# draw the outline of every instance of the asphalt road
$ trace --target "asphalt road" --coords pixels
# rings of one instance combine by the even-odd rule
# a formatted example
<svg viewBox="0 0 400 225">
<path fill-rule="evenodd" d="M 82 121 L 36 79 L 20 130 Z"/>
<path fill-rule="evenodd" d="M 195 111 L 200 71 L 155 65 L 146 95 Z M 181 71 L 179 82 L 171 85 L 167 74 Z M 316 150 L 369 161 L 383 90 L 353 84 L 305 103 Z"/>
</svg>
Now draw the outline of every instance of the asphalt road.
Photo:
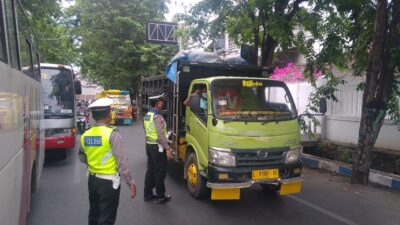
<svg viewBox="0 0 400 225">
<path fill-rule="evenodd" d="M 116 225 L 142 225 L 200 225 L 273 224 L 290 224 L 307 225 L 311 224 L 338 225 L 343 224 L 400 225 L 400 192 L 378 187 L 355 185 L 350 185 L 347 178 L 336 176 L 321 171 L 309 169 L 304 170 L 305 181 L 301 194 L 280 197 L 262 192 L 259 187 L 242 190 L 240 201 L 226 201 L 196 200 L 187 192 L 181 165 L 174 163 L 169 163 L 169 170 L 166 182 L 167 192 L 172 195 L 172 200 L 164 205 L 157 205 L 152 202 L 143 202 L 143 184 L 146 165 L 143 130 L 138 123 L 128 127 L 119 127 L 125 141 L 124 145 L 127 152 L 138 190 L 138 195 L 134 200 L 130 200 L 127 186 L 123 183 Z M 46 163 L 37 192 L 32 197 L 30 214 L 28 218 L 28 225 L 82 225 L 87 224 L 88 203 L 87 180 L 85 173 L 85 166 L 79 162 L 76 148 L 68 151 L 67 160 L 56 160 Z"/>
</svg>

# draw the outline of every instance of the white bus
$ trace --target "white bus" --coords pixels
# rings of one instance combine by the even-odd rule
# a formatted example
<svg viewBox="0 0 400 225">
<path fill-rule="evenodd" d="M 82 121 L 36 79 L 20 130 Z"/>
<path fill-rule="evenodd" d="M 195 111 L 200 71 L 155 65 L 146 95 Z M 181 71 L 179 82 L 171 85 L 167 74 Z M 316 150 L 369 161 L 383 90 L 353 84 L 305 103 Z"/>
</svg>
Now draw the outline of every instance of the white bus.
<svg viewBox="0 0 400 225">
<path fill-rule="evenodd" d="M 62 150 L 61 152 L 62 156 L 66 157 L 66 150 L 71 149 L 75 147 L 76 135 L 76 94 L 81 94 L 81 89 L 80 82 L 75 80 L 75 76 L 71 67 L 65 65 L 40 63 L 41 71 L 42 95 L 43 102 L 44 114 L 45 142 L 45 147 L 46 151 Z"/>
<path fill-rule="evenodd" d="M 43 117 L 43 113 L 41 105 L 41 93 L 39 55 L 34 42 L 34 34 L 19 1 L 15 0 L 1 0 L 0 5 L 0 141 L 1 145 L 0 156 L 0 223 L 10 225 L 25 225 L 30 203 L 30 194 L 36 189 L 43 166 L 44 154 L 44 131 L 40 126 L 40 122 Z"/>
</svg>

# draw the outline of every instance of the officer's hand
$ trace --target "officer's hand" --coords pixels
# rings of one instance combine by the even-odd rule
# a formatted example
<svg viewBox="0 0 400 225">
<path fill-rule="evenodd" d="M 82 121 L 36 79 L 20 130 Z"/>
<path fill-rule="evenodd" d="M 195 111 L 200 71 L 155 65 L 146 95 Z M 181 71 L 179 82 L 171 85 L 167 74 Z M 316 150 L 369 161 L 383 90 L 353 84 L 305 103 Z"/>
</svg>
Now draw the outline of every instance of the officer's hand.
<svg viewBox="0 0 400 225">
<path fill-rule="evenodd" d="M 130 186 L 131 198 L 132 199 L 134 199 L 136 195 L 136 186 L 137 185 L 133 184 Z"/>
<path fill-rule="evenodd" d="M 172 149 L 170 148 L 168 149 L 167 150 L 167 158 L 170 160 L 174 159 L 173 158 Z"/>
</svg>

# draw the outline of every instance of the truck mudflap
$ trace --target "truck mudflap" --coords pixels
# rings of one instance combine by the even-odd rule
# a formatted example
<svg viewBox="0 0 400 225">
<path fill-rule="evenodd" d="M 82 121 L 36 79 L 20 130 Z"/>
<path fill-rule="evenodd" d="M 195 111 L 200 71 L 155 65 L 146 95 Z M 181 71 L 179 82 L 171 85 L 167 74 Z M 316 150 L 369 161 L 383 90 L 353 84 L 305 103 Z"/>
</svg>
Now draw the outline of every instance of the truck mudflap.
<svg viewBox="0 0 400 225">
<path fill-rule="evenodd" d="M 253 184 L 263 182 L 261 181 L 247 181 L 249 182 L 235 183 L 213 183 L 207 182 L 207 187 L 211 189 L 211 200 L 236 200 L 240 199 L 240 189 L 245 188 L 250 188 Z M 295 177 L 293 178 L 281 179 L 279 178 L 273 181 L 271 180 L 265 181 L 268 183 L 274 183 L 280 185 L 279 191 L 279 195 L 285 195 L 299 193 L 301 190 L 302 183 L 305 179 L 302 177 Z"/>
<path fill-rule="evenodd" d="M 301 190 L 302 182 L 304 181 L 303 177 L 298 177 L 294 178 L 282 179 L 280 182 L 280 187 L 279 194 L 281 195 L 285 195 L 299 193 Z"/>
<path fill-rule="evenodd" d="M 239 200 L 240 198 L 240 189 L 243 188 L 247 188 L 251 186 L 253 182 L 235 183 L 213 183 L 207 182 L 207 187 L 211 189 L 211 200 Z"/>
</svg>

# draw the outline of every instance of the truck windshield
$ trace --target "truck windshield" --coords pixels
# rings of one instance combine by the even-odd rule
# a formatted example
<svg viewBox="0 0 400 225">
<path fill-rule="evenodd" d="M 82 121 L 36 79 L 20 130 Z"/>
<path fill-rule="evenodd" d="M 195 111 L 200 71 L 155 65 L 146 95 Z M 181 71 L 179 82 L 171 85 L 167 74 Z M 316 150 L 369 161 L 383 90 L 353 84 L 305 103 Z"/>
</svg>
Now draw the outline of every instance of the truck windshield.
<svg viewBox="0 0 400 225">
<path fill-rule="evenodd" d="M 290 120 L 297 117 L 297 112 L 294 105 L 293 100 L 287 87 L 283 82 L 270 80 L 232 79 L 223 79 L 213 81 L 211 85 L 213 111 L 217 118 L 225 120 L 242 121 L 273 121 Z"/>
<path fill-rule="evenodd" d="M 66 69 L 48 68 L 41 68 L 42 76 L 42 89 L 43 103 L 45 118 L 54 117 L 54 116 L 64 118 L 73 117 L 74 113 L 74 97 L 73 80 L 73 76 L 72 71 Z"/>
</svg>

